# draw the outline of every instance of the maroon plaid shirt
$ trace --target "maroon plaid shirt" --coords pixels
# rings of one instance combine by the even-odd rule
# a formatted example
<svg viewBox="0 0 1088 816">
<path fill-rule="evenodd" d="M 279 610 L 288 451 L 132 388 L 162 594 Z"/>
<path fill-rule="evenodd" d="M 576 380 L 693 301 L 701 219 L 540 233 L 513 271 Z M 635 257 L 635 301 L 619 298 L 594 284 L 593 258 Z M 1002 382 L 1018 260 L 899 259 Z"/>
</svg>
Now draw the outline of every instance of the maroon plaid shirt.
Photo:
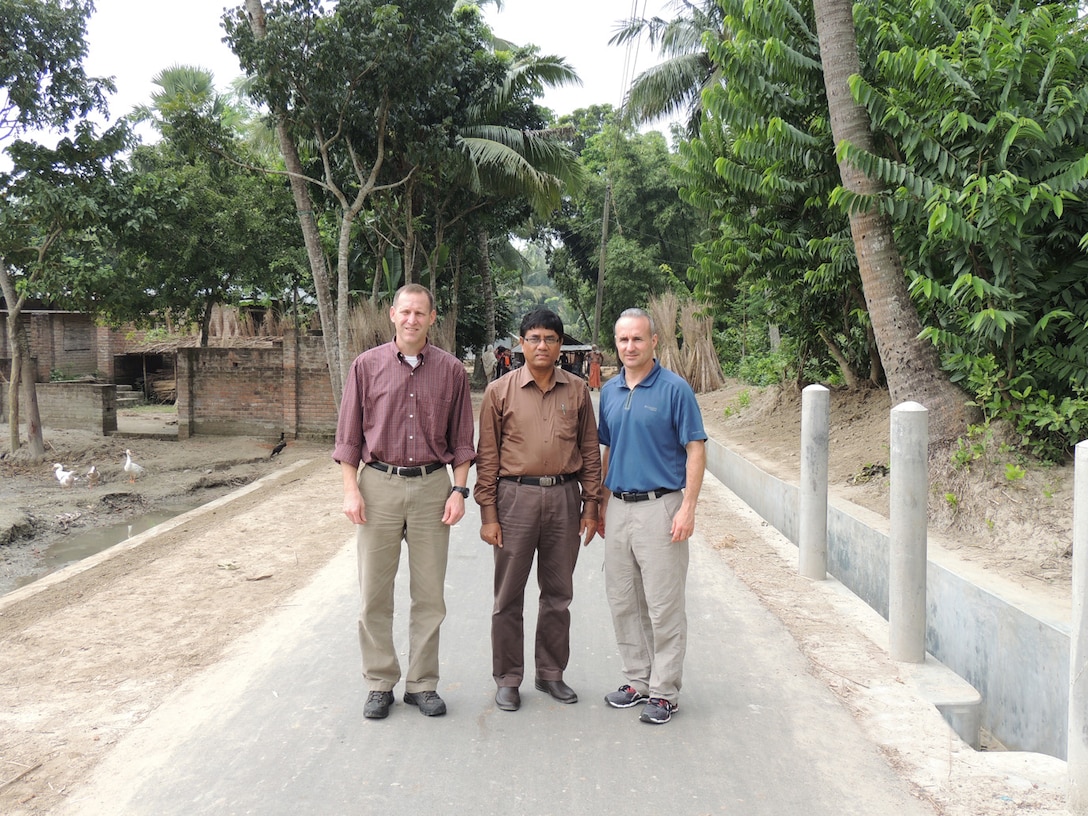
<svg viewBox="0 0 1088 816">
<path fill-rule="evenodd" d="M 428 343 L 419 354 L 420 364 L 414 369 L 407 363 L 393 341 L 363 352 L 354 361 L 344 387 L 332 459 L 353 465 L 378 461 L 397 466 L 417 466 L 438 462 L 455 466 L 474 459 L 474 429 L 469 381 L 463 364 L 454 356 Z"/>
</svg>

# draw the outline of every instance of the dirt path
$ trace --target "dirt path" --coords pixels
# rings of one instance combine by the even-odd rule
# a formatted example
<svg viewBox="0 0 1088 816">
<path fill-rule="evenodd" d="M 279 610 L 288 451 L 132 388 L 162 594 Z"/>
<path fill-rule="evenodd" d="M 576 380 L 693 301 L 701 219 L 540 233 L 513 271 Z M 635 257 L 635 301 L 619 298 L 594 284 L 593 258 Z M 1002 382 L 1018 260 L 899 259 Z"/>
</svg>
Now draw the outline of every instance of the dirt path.
<svg viewBox="0 0 1088 816">
<path fill-rule="evenodd" d="M 306 582 L 350 536 L 350 527 L 340 514 L 339 475 L 328 459 L 303 460 L 248 487 L 119 546 L 109 554 L 0 598 L 0 758 L 0 813 L 47 813 L 123 734 L 135 726 L 181 681 L 216 662 L 231 640 L 248 631 Z"/>
</svg>

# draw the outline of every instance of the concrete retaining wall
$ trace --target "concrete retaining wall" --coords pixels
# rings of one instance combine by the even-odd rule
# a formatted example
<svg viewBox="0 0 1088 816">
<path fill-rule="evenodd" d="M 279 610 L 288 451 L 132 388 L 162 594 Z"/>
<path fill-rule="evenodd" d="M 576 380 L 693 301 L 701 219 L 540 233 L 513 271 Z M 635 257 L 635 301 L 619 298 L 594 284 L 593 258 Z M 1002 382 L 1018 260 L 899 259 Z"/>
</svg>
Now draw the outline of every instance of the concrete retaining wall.
<svg viewBox="0 0 1088 816">
<path fill-rule="evenodd" d="M 1031 607 L 1031 601 L 1017 589 L 987 575 L 965 574 L 971 570 L 961 564 L 944 563 L 931 547 L 927 573 L 927 651 L 974 686 L 983 696 L 981 725 L 1011 750 L 1038 752 L 1065 759 L 1067 748 L 1067 723 L 1069 668 L 1069 621 L 1048 620 Z M 828 511 L 828 572 L 887 620 L 888 614 L 888 580 L 889 540 L 886 520 L 862 508 L 830 499 Z M 774 477 L 712 439 L 707 444 L 707 470 L 796 545 L 798 538 L 799 496 L 797 487 Z"/>
</svg>

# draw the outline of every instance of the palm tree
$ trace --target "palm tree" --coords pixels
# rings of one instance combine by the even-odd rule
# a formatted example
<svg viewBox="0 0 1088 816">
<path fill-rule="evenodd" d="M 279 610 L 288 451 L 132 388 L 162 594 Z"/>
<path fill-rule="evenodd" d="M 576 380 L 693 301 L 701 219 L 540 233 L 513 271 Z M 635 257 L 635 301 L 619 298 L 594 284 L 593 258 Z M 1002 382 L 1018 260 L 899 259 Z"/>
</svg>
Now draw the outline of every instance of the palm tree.
<svg viewBox="0 0 1088 816">
<path fill-rule="evenodd" d="M 934 442 L 947 441 L 963 435 L 968 419 L 966 397 L 941 370 L 935 348 L 919 337 L 922 325 L 908 291 L 901 257 L 896 247 L 890 221 L 873 206 L 850 207 L 850 222 L 865 298 L 893 404 L 913 399 L 929 410 L 930 437 Z M 851 0 L 814 0 L 814 9 L 833 138 L 837 148 L 845 142 L 866 153 L 873 153 L 873 140 L 867 111 L 855 102 L 849 87 L 849 77 L 861 74 Z M 880 192 L 878 182 L 841 157 L 839 167 L 843 187 L 853 195 L 872 198 Z"/>
<path fill-rule="evenodd" d="M 719 81 L 720 73 L 710 58 L 704 43 L 705 36 L 724 37 L 724 11 L 715 0 L 705 0 L 699 5 L 686 0 L 673 0 L 680 13 L 674 19 L 650 18 L 631 18 L 620 23 L 609 44 L 620 45 L 635 42 L 645 35 L 650 45 L 665 57 L 664 61 L 638 75 L 628 90 L 624 106 L 624 119 L 633 124 L 648 123 L 663 117 L 685 113 L 685 126 L 690 137 L 698 134 L 702 116 L 702 91 Z"/>
</svg>

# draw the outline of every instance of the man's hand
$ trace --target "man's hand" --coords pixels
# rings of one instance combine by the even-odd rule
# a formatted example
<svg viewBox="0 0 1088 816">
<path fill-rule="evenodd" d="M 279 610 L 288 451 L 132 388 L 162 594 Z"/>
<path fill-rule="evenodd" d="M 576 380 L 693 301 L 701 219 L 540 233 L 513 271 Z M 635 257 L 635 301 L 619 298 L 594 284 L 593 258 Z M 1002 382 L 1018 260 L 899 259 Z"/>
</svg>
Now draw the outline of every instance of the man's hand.
<svg viewBox="0 0 1088 816">
<path fill-rule="evenodd" d="M 584 535 L 583 546 L 587 546 L 594 537 L 599 529 L 597 521 L 589 519 L 582 519 L 580 525 L 580 535 Z"/>
<path fill-rule="evenodd" d="M 450 494 L 445 504 L 442 522 L 449 526 L 453 526 L 465 516 L 465 499 L 461 493 L 455 491 Z"/>
<path fill-rule="evenodd" d="M 352 523 L 358 525 L 366 523 L 365 508 L 365 503 L 357 488 L 352 490 L 345 490 L 345 495 L 343 509 L 345 514 Z"/>
<path fill-rule="evenodd" d="M 695 511 L 694 505 L 689 505 L 687 501 L 685 500 L 673 518 L 671 528 L 671 541 L 674 543 L 688 539 L 693 534 L 695 523 L 694 519 Z"/>
<path fill-rule="evenodd" d="M 501 525 L 497 522 L 492 523 L 485 523 L 481 525 L 480 536 L 482 540 L 491 545 L 499 548 L 503 548 L 502 540 Z"/>
</svg>

